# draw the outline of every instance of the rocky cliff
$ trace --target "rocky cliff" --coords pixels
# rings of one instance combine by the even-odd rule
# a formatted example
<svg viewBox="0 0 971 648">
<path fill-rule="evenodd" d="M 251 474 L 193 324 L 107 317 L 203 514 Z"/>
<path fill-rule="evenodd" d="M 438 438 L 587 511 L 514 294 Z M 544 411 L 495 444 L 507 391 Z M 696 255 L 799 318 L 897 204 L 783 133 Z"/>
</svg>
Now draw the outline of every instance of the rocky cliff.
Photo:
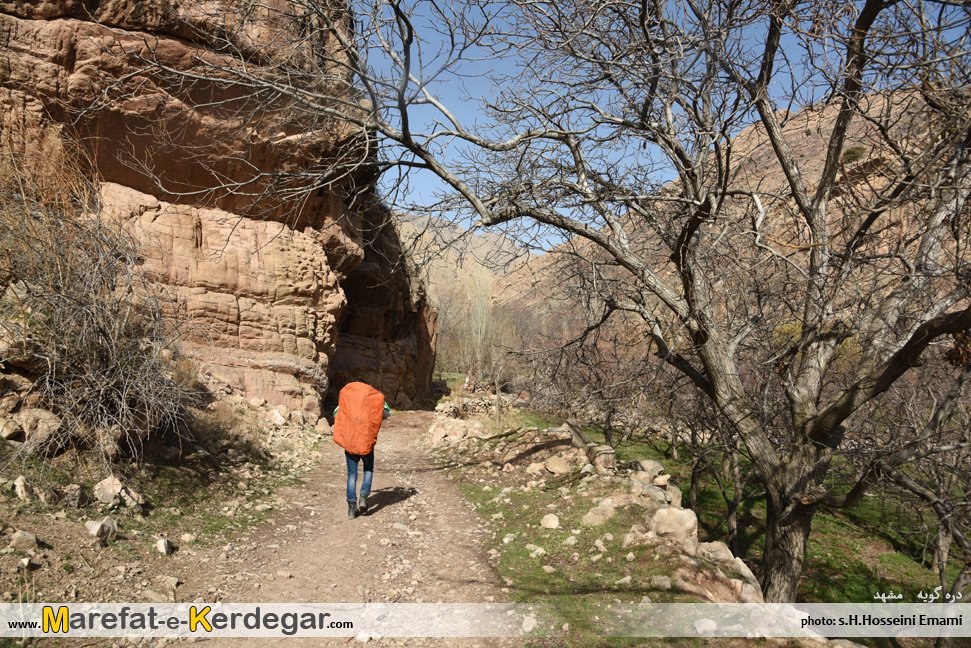
<svg viewBox="0 0 971 648">
<path fill-rule="evenodd" d="M 58 155 L 58 141 L 80 141 L 101 186 L 102 213 L 120 221 L 144 243 L 144 269 L 168 287 L 172 304 L 188 317 L 181 340 L 183 350 L 213 375 L 252 396 L 319 415 L 328 387 L 353 376 L 373 382 L 398 407 L 424 398 L 434 362 L 435 319 L 419 282 L 411 280 L 388 210 L 367 207 L 374 174 L 352 171 L 305 190 L 279 184 L 275 175 L 305 168 L 311 176 L 350 158 L 364 160 L 371 154 L 365 134 L 341 121 L 311 116 L 302 121 L 278 117 L 275 105 L 258 106 L 226 84 L 189 81 L 178 73 L 196 69 L 203 59 L 217 66 L 228 55 L 209 40 L 218 34 L 248 66 L 266 64 L 269 43 L 307 42 L 279 37 L 289 26 L 258 19 L 229 35 L 218 17 L 238 10 L 233 3 L 180 4 L 159 0 L 110 0 L 103 2 L 56 0 L 45 2 L 0 2 L 0 135 L 3 145 L 31 155 Z M 340 75 L 317 83 L 350 86 Z M 154 63 L 155 74 L 146 73 L 147 61 Z"/>
</svg>

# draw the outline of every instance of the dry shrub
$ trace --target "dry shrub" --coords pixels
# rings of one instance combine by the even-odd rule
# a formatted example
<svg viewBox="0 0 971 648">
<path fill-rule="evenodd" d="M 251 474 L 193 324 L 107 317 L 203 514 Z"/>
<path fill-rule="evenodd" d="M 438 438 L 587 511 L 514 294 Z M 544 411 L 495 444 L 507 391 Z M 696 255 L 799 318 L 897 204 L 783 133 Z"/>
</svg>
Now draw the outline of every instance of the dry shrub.
<svg viewBox="0 0 971 648">
<path fill-rule="evenodd" d="M 44 407 L 56 412 L 64 423 L 43 450 L 47 454 L 78 440 L 90 443 L 112 458 L 125 450 L 137 457 L 142 442 L 155 433 L 183 428 L 189 407 L 197 400 L 196 383 L 185 375 L 185 365 L 179 365 L 173 346 L 179 323 L 161 287 L 138 273 L 139 246 L 120 225 L 102 220 L 96 183 L 82 174 L 79 155 L 39 156 L 11 152 L 8 147 L 0 152 L 0 362 L 5 369 L 15 368 L 34 379 L 33 388 Z"/>
</svg>

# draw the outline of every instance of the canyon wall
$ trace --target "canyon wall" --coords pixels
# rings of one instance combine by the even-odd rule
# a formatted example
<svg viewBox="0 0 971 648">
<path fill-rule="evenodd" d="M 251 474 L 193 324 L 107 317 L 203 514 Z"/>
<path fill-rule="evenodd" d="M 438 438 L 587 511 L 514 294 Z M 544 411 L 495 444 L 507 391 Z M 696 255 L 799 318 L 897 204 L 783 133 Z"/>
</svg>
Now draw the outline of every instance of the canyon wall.
<svg viewBox="0 0 971 648">
<path fill-rule="evenodd" d="M 59 156 L 76 141 L 101 187 L 101 215 L 121 223 L 143 243 L 144 270 L 164 286 L 173 306 L 184 314 L 179 346 L 206 371 L 249 396 L 319 415 L 328 389 L 354 377 L 367 380 L 386 393 L 393 407 L 411 406 L 427 394 L 434 362 L 435 318 L 419 281 L 412 280 L 389 211 L 373 204 L 374 173 L 348 162 L 366 162 L 374 152 L 366 133 L 342 120 L 312 115 L 297 119 L 282 114 L 288 106 L 261 102 L 225 84 L 194 80 L 178 73 L 227 65 L 269 66 L 275 54 L 300 55 L 284 50 L 288 42 L 307 48 L 307 40 L 280 38 L 292 26 L 265 16 L 227 35 L 226 16 L 240 9 L 231 2 L 180 4 L 163 0 L 51 1 L 42 3 L 0 2 L 0 134 L 2 145 L 28 156 Z M 304 189 L 297 180 L 280 181 L 278 175 L 314 177 L 340 165 L 353 170 Z M 213 48 L 212 34 L 232 42 L 235 61 Z M 346 74 L 315 81 L 351 91 Z"/>
</svg>

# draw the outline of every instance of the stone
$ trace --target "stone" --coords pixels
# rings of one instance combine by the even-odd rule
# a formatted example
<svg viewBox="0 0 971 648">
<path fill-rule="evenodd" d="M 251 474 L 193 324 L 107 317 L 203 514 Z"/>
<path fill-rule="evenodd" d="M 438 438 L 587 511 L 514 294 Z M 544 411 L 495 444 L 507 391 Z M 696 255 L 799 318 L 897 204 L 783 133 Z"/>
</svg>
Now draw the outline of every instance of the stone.
<svg viewBox="0 0 971 648">
<path fill-rule="evenodd" d="M 272 425 L 283 426 L 287 421 L 287 417 L 277 409 L 272 409 L 267 412 L 267 422 Z"/>
<path fill-rule="evenodd" d="M 66 447 L 68 436 L 66 431 L 61 428 L 61 418 L 46 409 L 38 408 L 31 408 L 21 411 L 15 415 L 15 419 L 22 429 L 25 437 L 25 449 L 30 453 L 48 457 L 53 456 Z"/>
<path fill-rule="evenodd" d="M 692 536 L 696 536 L 698 525 L 697 517 L 694 512 L 688 509 L 662 508 L 655 513 L 651 530 L 659 537 L 665 538 L 680 543 Z"/>
<path fill-rule="evenodd" d="M 664 469 L 662 464 L 654 460 L 636 460 L 631 463 L 631 469 L 637 472 L 647 473 L 648 481 L 653 480 L 653 478 L 663 473 Z"/>
<path fill-rule="evenodd" d="M 156 550 L 160 553 L 167 556 L 172 554 L 175 549 L 174 545 L 167 539 L 163 538 L 157 541 L 155 545 Z"/>
<path fill-rule="evenodd" d="M 563 542 L 564 545 L 571 546 L 576 545 L 578 541 L 576 536 L 574 535 L 569 535 Z"/>
<path fill-rule="evenodd" d="M 85 526 L 91 536 L 93 536 L 107 543 L 115 539 L 118 534 L 118 526 L 116 521 L 110 517 L 105 517 L 101 522 L 89 521 L 85 523 Z"/>
<path fill-rule="evenodd" d="M 672 582 L 669 576 L 658 575 L 651 578 L 651 587 L 656 590 L 667 591 L 672 588 Z"/>
<path fill-rule="evenodd" d="M 665 474 L 657 476 L 653 480 L 653 485 L 662 488 L 666 488 L 671 478 L 671 475 Z"/>
<path fill-rule="evenodd" d="M 110 476 L 99 482 L 94 487 L 93 492 L 95 499 L 110 507 L 118 506 L 121 502 L 121 494 L 123 486 L 120 480 L 116 477 Z"/>
<path fill-rule="evenodd" d="M 540 523 L 542 527 L 550 529 L 555 529 L 559 527 L 559 520 L 556 515 L 551 513 L 546 515 L 542 518 Z"/>
<path fill-rule="evenodd" d="M 23 428 L 21 426 L 16 420 L 9 418 L 0 419 L 0 438 L 7 439 L 20 439 L 24 434 Z"/>
<path fill-rule="evenodd" d="M 621 586 L 630 585 L 632 581 L 632 577 L 628 575 L 614 582 L 614 586 Z"/>
<path fill-rule="evenodd" d="M 681 508 L 683 495 L 680 488 L 669 483 L 665 489 L 671 506 L 675 508 Z"/>
<path fill-rule="evenodd" d="M 524 618 L 522 624 L 522 631 L 525 635 L 529 633 L 536 629 L 538 622 L 534 616 L 531 615 Z"/>
<path fill-rule="evenodd" d="M 586 452 L 587 457 L 592 465 L 597 469 L 604 470 L 616 468 L 616 454 L 613 448 L 605 445 L 593 445 L 587 447 Z"/>
<path fill-rule="evenodd" d="M 697 550 L 701 556 L 710 560 L 718 562 L 722 562 L 733 563 L 735 558 L 728 546 L 724 542 L 716 541 L 711 542 L 699 543 Z"/>
<path fill-rule="evenodd" d="M 330 424 L 326 418 L 322 417 L 317 420 L 315 427 L 315 431 L 319 434 L 323 436 L 333 436 L 332 428 Z"/>
<path fill-rule="evenodd" d="M 544 470 L 544 463 L 534 462 L 529 464 L 525 470 L 526 473 L 530 475 L 537 476 L 541 474 Z"/>
<path fill-rule="evenodd" d="M 81 486 L 77 484 L 70 484 L 63 487 L 62 492 L 62 497 L 61 501 L 63 506 L 74 509 L 78 509 L 86 505 L 88 500 L 87 495 Z"/>
<path fill-rule="evenodd" d="M 9 547 L 16 550 L 25 551 L 36 549 L 38 545 L 37 538 L 32 534 L 26 531 L 18 530 L 12 534 Z"/>
<path fill-rule="evenodd" d="M 554 573 L 557 571 L 555 567 L 548 565 L 544 565 L 542 568 L 545 573 L 550 574 Z"/>
<path fill-rule="evenodd" d="M 18 499 L 25 501 L 29 501 L 32 497 L 34 493 L 33 489 L 22 474 L 13 481 L 14 491 Z"/>
<path fill-rule="evenodd" d="M 584 515 L 580 522 L 582 526 L 598 526 L 604 524 L 615 515 L 615 510 L 614 505 L 601 503 L 594 507 Z"/>
<path fill-rule="evenodd" d="M 744 578 L 749 583 L 756 587 L 760 587 L 758 580 L 748 566 L 740 557 L 736 557 L 733 562 L 733 566 L 736 572 Z"/>
<path fill-rule="evenodd" d="M 546 470 L 557 475 L 570 473 L 571 469 L 569 464 L 562 456 L 553 456 L 546 460 L 545 465 Z"/>
<path fill-rule="evenodd" d="M 763 603 L 764 601 L 763 595 L 760 588 L 750 583 L 744 583 L 742 587 L 741 593 L 739 598 L 742 603 Z"/>
<path fill-rule="evenodd" d="M 704 618 L 696 621 L 695 620 L 694 627 L 698 634 L 704 636 L 714 633 L 717 629 L 717 623 L 710 619 Z"/>
</svg>

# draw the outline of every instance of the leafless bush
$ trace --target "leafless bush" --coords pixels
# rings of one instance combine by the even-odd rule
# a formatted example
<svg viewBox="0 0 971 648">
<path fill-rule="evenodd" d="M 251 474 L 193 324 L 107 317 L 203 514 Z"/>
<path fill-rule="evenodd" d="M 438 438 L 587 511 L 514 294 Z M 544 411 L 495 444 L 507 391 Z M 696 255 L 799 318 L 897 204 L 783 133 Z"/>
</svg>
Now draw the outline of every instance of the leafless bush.
<svg viewBox="0 0 971 648">
<path fill-rule="evenodd" d="M 180 428 L 196 397 L 195 380 L 179 367 L 173 345 L 178 315 L 159 287 L 139 274 L 139 246 L 120 226 L 102 219 L 96 184 L 81 173 L 76 158 L 60 160 L 40 159 L 5 151 L 0 156 L 0 355 L 2 367 L 24 373 L 34 380 L 31 390 L 45 407 L 58 414 L 63 424 L 38 450 L 48 454 L 75 442 L 93 446 L 112 459 L 122 450 L 138 457 L 142 441 L 158 431 Z"/>
</svg>

